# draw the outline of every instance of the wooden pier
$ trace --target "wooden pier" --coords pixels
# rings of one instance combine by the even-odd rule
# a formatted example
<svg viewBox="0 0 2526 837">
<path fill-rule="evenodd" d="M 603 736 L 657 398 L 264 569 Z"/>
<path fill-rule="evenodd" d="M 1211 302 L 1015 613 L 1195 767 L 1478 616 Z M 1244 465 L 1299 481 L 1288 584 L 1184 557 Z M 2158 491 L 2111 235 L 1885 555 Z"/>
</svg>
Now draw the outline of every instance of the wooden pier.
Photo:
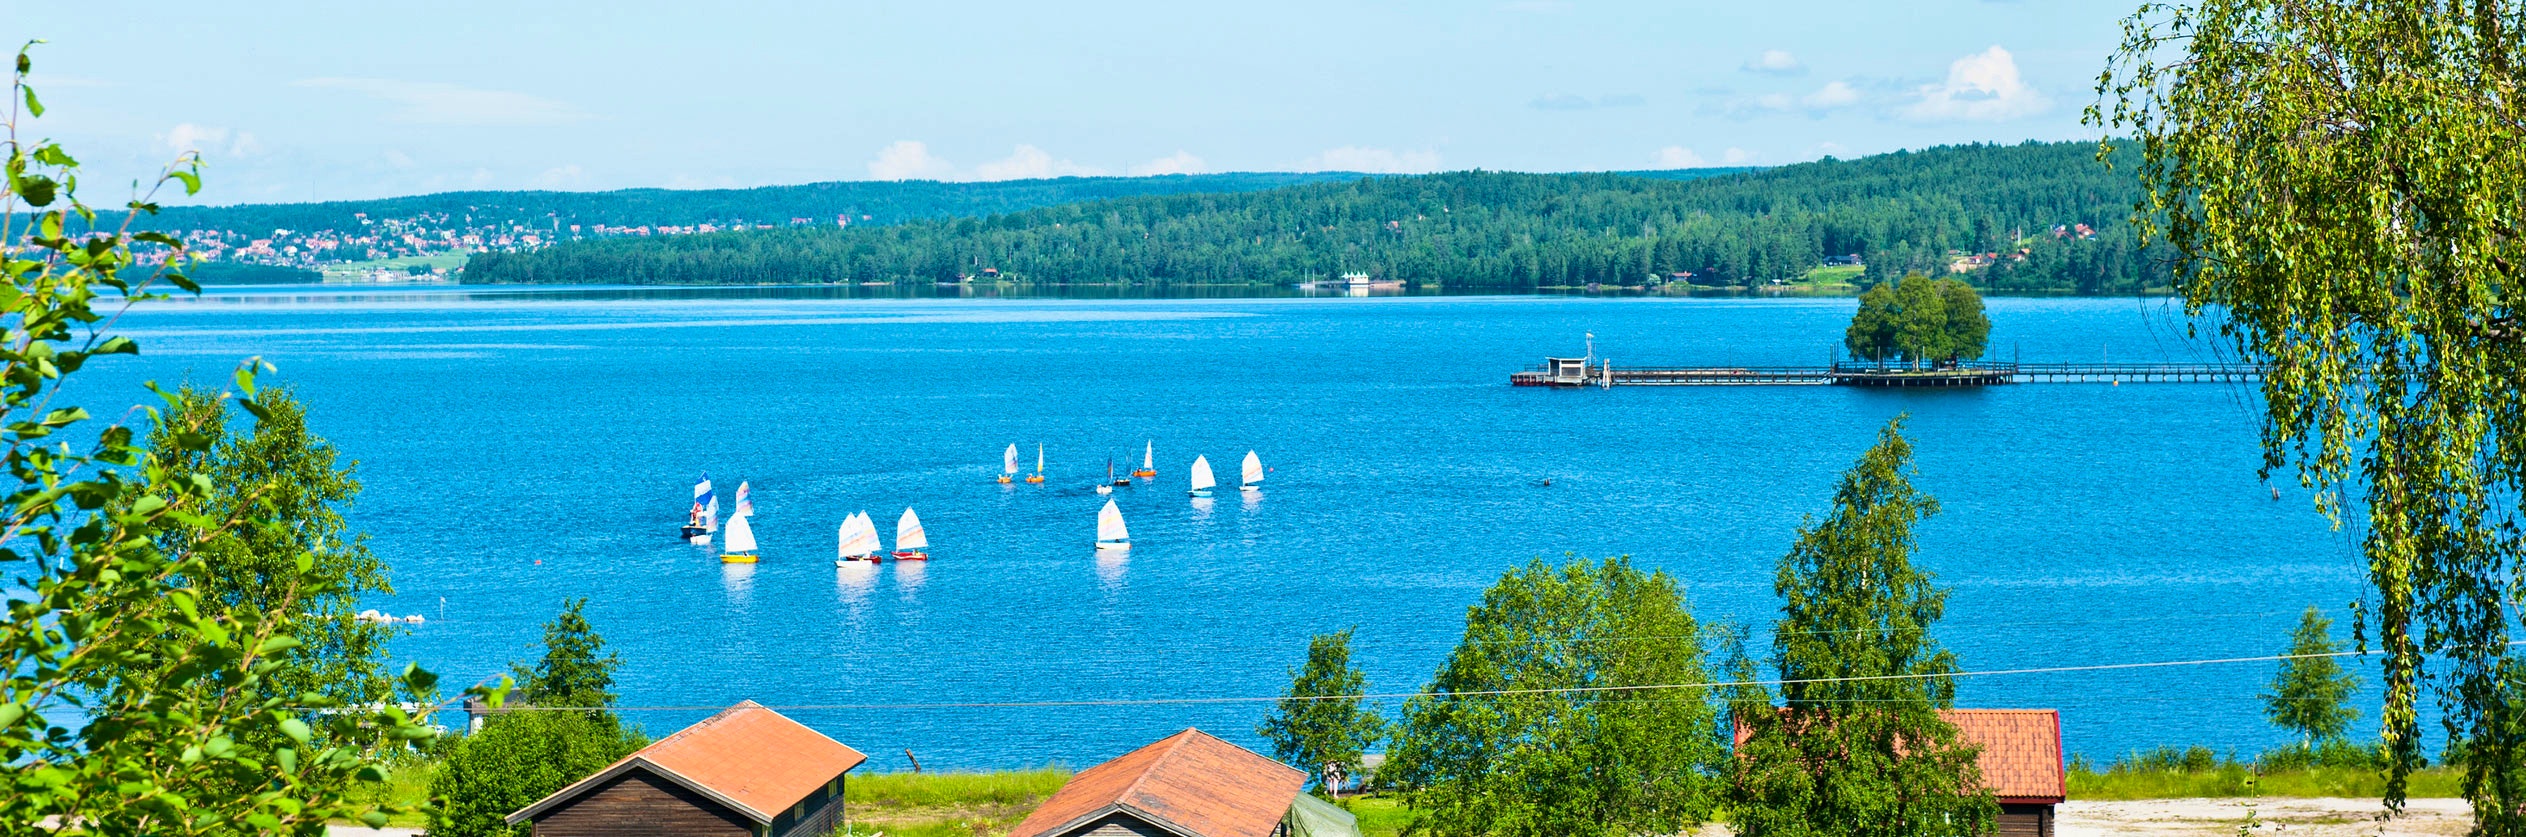
<svg viewBox="0 0 2526 837">
<path fill-rule="evenodd" d="M 1971 387 L 2026 383 L 2112 383 L 2239 382 L 2260 379 L 2262 366 L 2254 364 L 1968 362 L 1916 368 L 1890 364 L 1844 363 L 1805 367 L 1627 367 L 1593 359 L 1548 358 L 1542 366 L 1512 374 L 1511 383 L 1517 386 L 1573 387 L 1662 386 L 1828 385 L 1888 387 Z"/>
</svg>

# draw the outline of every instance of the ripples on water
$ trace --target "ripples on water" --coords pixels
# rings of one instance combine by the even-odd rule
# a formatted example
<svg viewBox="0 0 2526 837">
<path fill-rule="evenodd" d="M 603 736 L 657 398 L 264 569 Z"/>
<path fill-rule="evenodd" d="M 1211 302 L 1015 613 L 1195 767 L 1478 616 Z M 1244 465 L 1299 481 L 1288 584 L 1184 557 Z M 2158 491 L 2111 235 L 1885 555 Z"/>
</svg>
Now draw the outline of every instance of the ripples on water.
<svg viewBox="0 0 2526 837">
<path fill-rule="evenodd" d="M 1461 298 L 1169 300 L 867 300 L 840 293 L 600 288 L 359 290 L 240 289 L 142 308 L 122 321 L 147 351 L 78 384 L 87 407 L 137 400 L 140 379 L 222 381 L 239 357 L 262 354 L 313 405 L 315 426 L 359 462 L 366 490 L 352 516 L 393 568 L 399 595 L 377 607 L 431 618 L 395 648 L 461 686 L 535 654 L 540 622 L 575 595 L 626 661 L 618 683 L 625 704 L 691 707 L 754 699 L 789 712 L 892 766 L 907 746 L 932 766 L 1086 765 L 1190 725 L 1251 744 L 1265 704 L 945 709 L 934 704 L 1276 695 L 1312 633 L 1359 626 L 1358 656 L 1377 692 L 1417 689 L 1461 632 L 1464 609 L 1504 570 L 1536 557 L 1624 555 L 1677 576 L 1702 618 L 1769 625 L 1773 564 L 1887 418 L 1909 412 L 1924 487 L 1946 508 L 1921 528 L 1922 562 L 1955 590 L 1939 634 L 1971 670 L 2275 654 L 2306 604 L 2341 610 L 2362 589 L 2356 551 L 2292 490 L 2278 503 L 2256 479 L 2253 392 L 2236 384 L 2034 385 L 1938 392 L 1775 387 L 1544 391 L 1507 387 L 1508 372 L 1579 348 L 1586 331 L 1615 363 L 1803 364 L 1827 359 L 1853 304 L 1848 300 Z M 2253 698 L 2272 669 L 2249 665 L 1962 680 L 1960 705 L 2061 708 L 2069 747 L 2096 758 L 2166 742 L 2252 750 L 2280 742 Z M 1993 300 L 1993 355 L 2038 360 L 2212 360 L 2163 300 Z M 751 480 L 763 563 L 730 567 L 673 537 L 693 476 L 706 469 L 724 490 Z M 833 527 L 853 510 L 890 521 L 907 503 L 921 510 L 936 561 L 834 568 Z M 1135 465 L 1144 440 L 1155 440 L 1161 478 L 1116 492 L 1136 541 L 1127 557 L 1090 549 L 1105 460 Z M 1275 469 L 1260 496 L 1188 501 L 1180 486 L 1196 452 L 1227 470 L 1251 447 Z M 1047 447 L 1047 486 L 991 482 L 1003 446 Z M 704 714 L 680 709 L 633 715 L 656 735 Z"/>
</svg>

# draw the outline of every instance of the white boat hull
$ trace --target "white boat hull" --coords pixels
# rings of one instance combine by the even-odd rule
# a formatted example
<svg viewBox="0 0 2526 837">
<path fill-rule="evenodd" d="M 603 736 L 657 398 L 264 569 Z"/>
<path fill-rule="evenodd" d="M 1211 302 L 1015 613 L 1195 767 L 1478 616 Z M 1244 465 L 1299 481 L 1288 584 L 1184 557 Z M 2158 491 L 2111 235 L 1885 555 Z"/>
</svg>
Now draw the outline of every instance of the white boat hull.
<svg viewBox="0 0 2526 837">
<path fill-rule="evenodd" d="M 1096 543 L 1096 549 L 1102 551 L 1122 551 L 1129 550 L 1132 545 L 1128 542 L 1111 542 L 1101 541 Z"/>
<path fill-rule="evenodd" d="M 1259 484 L 1243 485 L 1240 490 L 1244 492 L 1259 492 L 1263 489 Z"/>
</svg>

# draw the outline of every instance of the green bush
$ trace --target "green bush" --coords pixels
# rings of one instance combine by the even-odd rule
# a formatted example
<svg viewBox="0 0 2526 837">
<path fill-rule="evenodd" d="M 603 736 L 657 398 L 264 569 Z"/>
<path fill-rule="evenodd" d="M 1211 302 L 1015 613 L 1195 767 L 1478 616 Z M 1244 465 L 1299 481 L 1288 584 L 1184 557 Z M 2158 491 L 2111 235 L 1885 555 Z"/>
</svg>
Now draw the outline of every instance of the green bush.
<svg viewBox="0 0 2526 837">
<path fill-rule="evenodd" d="M 494 717 L 481 731 L 460 741 L 434 776 L 429 791 L 439 810 L 426 833 L 433 837 L 525 837 L 529 828 L 508 826 L 505 816 L 600 770 L 644 745 L 641 735 L 625 730 L 609 715 L 562 711 L 522 711 Z"/>
</svg>

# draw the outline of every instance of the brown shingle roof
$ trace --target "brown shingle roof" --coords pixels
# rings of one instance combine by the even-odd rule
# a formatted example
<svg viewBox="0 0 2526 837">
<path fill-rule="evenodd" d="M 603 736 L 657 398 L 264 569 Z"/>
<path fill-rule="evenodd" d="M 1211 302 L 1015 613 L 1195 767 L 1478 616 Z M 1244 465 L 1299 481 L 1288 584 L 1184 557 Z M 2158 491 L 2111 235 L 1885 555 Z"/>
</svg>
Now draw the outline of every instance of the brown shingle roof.
<svg viewBox="0 0 2526 837">
<path fill-rule="evenodd" d="M 1077 774 L 1011 832 L 1011 837 L 1045 837 L 1117 811 L 1196 837 L 1268 837 L 1304 786 L 1306 773 L 1194 729 L 1189 729 Z"/>
<path fill-rule="evenodd" d="M 1941 711 L 1941 716 L 1955 726 L 1964 740 L 1981 747 L 1977 761 L 1984 783 L 1999 801 L 2010 803 L 2058 803 L 2067 798 L 2057 710 L 1963 709 Z M 1751 729 L 1739 723 L 1734 730 L 1734 743 L 1741 747 L 1751 735 Z"/>
<path fill-rule="evenodd" d="M 2066 795 L 2058 713 L 2054 710 L 1969 709 L 1943 711 L 1943 716 L 1957 727 L 1963 738 L 1982 747 L 1978 762 L 1985 783 L 2002 802 L 2059 803 Z"/>
<path fill-rule="evenodd" d="M 748 699 L 658 741 L 600 771 L 508 816 L 508 821 L 517 824 L 631 769 L 646 769 L 721 802 L 759 822 L 767 822 L 866 760 L 865 755 Z"/>
</svg>

